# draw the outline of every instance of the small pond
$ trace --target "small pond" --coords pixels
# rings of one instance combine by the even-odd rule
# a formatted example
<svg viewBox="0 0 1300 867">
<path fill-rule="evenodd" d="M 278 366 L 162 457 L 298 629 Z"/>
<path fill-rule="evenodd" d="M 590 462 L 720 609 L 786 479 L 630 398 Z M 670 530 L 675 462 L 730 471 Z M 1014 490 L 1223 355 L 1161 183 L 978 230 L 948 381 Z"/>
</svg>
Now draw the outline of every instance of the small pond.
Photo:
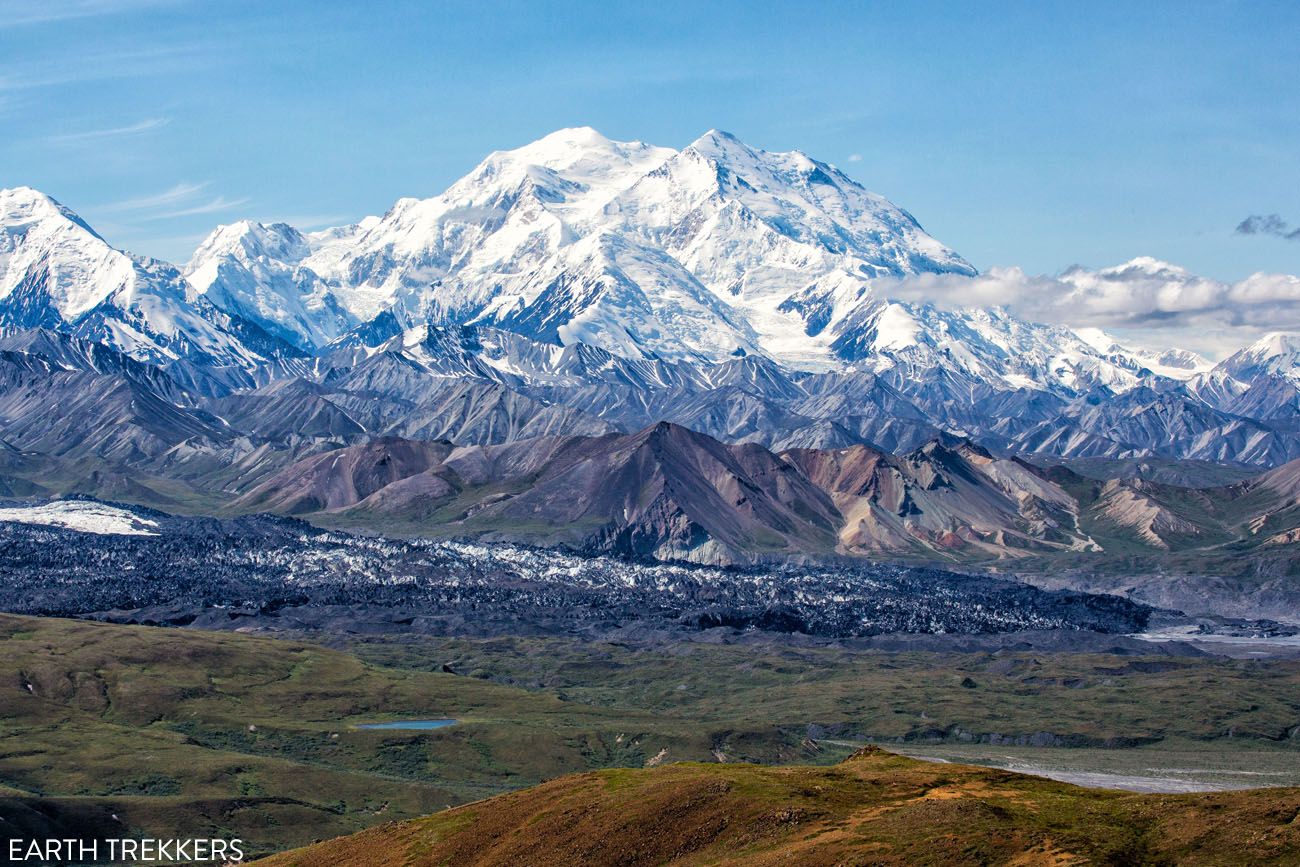
<svg viewBox="0 0 1300 867">
<path fill-rule="evenodd" d="M 369 730 L 425 730 L 436 729 L 450 726 L 456 723 L 456 719 L 427 719 L 425 720 L 406 720 L 380 723 L 360 724 L 355 728 Z"/>
</svg>

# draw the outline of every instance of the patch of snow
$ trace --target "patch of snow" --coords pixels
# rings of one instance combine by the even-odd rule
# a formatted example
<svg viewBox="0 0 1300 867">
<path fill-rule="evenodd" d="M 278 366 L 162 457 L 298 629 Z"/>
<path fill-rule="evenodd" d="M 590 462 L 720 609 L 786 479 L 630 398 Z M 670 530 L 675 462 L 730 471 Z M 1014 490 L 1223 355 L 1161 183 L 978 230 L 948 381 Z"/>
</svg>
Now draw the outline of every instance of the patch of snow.
<svg viewBox="0 0 1300 867">
<path fill-rule="evenodd" d="M 127 510 L 99 503 L 80 501 L 56 501 L 38 505 L 0 508 L 0 521 L 49 526 L 102 535 L 121 535 L 154 536 L 159 535 L 157 522 L 140 516 Z"/>
</svg>

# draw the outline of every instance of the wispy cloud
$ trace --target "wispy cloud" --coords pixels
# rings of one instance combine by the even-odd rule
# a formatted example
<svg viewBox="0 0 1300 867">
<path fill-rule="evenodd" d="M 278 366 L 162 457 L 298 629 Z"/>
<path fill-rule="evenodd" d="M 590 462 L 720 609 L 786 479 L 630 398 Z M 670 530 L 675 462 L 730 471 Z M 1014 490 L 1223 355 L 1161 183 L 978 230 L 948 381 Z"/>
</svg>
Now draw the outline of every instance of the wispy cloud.
<svg viewBox="0 0 1300 867">
<path fill-rule="evenodd" d="M 861 154 L 857 153 L 853 153 L 848 156 L 847 161 L 851 163 L 861 162 L 863 158 Z"/>
<path fill-rule="evenodd" d="M 222 212 L 246 205 L 252 200 L 247 197 L 230 200 L 222 196 L 218 196 L 207 202 L 154 215 L 148 219 L 166 219 Z"/>
<path fill-rule="evenodd" d="M 206 46 L 190 44 L 115 51 L 85 52 L 45 58 L 39 61 L 14 64 L 0 67 L 0 94 L 50 87 L 114 79 L 183 72 L 209 62 Z"/>
<path fill-rule="evenodd" d="M 1287 222 L 1277 214 L 1251 215 L 1236 226 L 1236 234 L 1249 235 L 1268 235 L 1291 241 L 1300 241 L 1300 227 L 1292 229 Z"/>
<path fill-rule="evenodd" d="M 78 19 L 120 14 L 169 5 L 176 5 L 181 0 L 38 0 L 0 0 L 0 29 L 6 28 L 68 21 Z"/>
<path fill-rule="evenodd" d="M 101 211 L 112 213 L 131 213 L 136 215 L 133 219 L 146 221 L 177 218 L 222 212 L 246 205 L 252 200 L 247 197 L 232 199 L 219 195 L 209 198 L 203 195 L 210 186 L 210 182 L 194 183 L 182 182 L 155 194 L 109 203 L 100 207 Z"/>
<path fill-rule="evenodd" d="M 100 210 L 111 211 L 138 211 L 169 207 L 174 208 L 192 200 L 209 186 L 210 182 L 197 183 L 179 183 L 166 190 L 152 195 L 113 202 L 102 206 Z"/>
<path fill-rule="evenodd" d="M 122 137 L 134 136 L 154 131 L 166 126 L 170 120 L 166 118 L 149 118 L 130 125 L 49 136 L 47 141 L 58 144 L 73 144 Z"/>
</svg>

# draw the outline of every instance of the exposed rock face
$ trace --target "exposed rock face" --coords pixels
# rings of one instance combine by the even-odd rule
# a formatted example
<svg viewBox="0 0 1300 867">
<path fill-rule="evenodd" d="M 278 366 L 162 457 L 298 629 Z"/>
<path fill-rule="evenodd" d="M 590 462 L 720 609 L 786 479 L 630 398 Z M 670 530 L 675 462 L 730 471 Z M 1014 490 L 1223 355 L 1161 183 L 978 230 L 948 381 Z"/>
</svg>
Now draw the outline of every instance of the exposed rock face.
<svg viewBox="0 0 1300 867">
<path fill-rule="evenodd" d="M 400 440 L 380 441 L 314 457 L 293 466 L 252 490 L 235 507 L 293 512 L 316 510 L 345 510 L 348 518 L 396 518 L 446 532 L 577 547 L 635 556 L 723 563 L 833 551 L 837 514 L 827 495 L 789 464 L 759 446 L 730 446 L 680 427 L 662 423 L 630 436 L 552 437 L 499 446 L 419 449 L 411 460 L 412 444 Z M 396 453 L 384 466 L 398 476 L 374 488 L 365 482 L 386 478 L 372 469 L 389 449 Z M 279 499 L 284 491 L 293 492 L 289 500 Z"/>
<path fill-rule="evenodd" d="M 1061 489 L 1044 480 L 1035 469 L 1017 461 L 996 459 L 979 448 L 963 443 L 954 450 L 933 442 L 921 449 L 898 458 L 859 446 L 834 451 L 794 450 L 785 455 L 817 484 L 830 493 L 844 520 L 838 536 L 843 547 L 850 552 L 927 551 L 948 554 L 964 548 L 996 555 L 1014 555 L 1018 552 L 1091 548 L 1094 544 L 1077 531 L 1077 503 Z"/>
<path fill-rule="evenodd" d="M 1015 459 L 998 458 L 966 441 L 947 446 L 936 441 L 899 457 L 862 446 L 826 450 L 794 449 L 776 455 L 756 444 L 728 445 L 675 425 L 661 423 L 631 435 L 546 437 L 501 445 L 426 449 L 414 463 L 395 454 L 396 463 L 410 471 L 377 488 L 352 483 L 353 467 L 370 465 L 388 447 L 409 454 L 412 445 L 396 439 L 343 448 L 290 465 L 236 502 L 236 510 L 269 509 L 288 513 L 327 512 L 342 523 L 398 525 L 412 532 L 504 539 L 636 556 L 713 563 L 751 562 L 778 556 L 879 555 L 960 561 L 1037 557 L 1070 552 L 1100 554 L 1130 551 L 1177 552 L 1258 535 L 1258 543 L 1285 544 L 1286 533 L 1300 522 L 1290 465 L 1252 481 L 1218 489 L 1188 489 L 1136 479 L 1091 481 L 1062 468 L 1043 470 Z M 321 497 L 299 499 L 297 491 L 347 491 L 323 507 Z M 349 476 L 342 484 L 329 480 L 333 472 Z"/>
<path fill-rule="evenodd" d="M 1138 481 L 1111 480 L 1106 482 L 1097 501 L 1092 505 L 1092 512 L 1098 518 L 1132 531 L 1147 544 L 1168 551 L 1173 540 L 1193 541 L 1205 534 L 1204 530 L 1176 513 L 1148 492 L 1154 486 Z"/>
<path fill-rule="evenodd" d="M 450 444 L 384 438 L 372 440 L 364 444 L 313 456 L 295 465 L 291 474 L 283 473 L 255 489 L 238 502 L 242 509 L 298 514 L 338 509 L 353 505 L 385 488 L 440 464 L 453 448 Z"/>
</svg>

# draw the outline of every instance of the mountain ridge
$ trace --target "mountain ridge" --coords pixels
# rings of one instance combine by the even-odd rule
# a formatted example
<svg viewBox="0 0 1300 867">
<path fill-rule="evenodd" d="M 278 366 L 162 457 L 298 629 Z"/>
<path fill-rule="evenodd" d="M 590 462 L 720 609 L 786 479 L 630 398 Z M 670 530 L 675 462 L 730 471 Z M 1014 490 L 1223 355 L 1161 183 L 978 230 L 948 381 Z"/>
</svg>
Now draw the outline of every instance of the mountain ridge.
<svg viewBox="0 0 1300 867">
<path fill-rule="evenodd" d="M 678 425 L 661 421 L 633 434 L 543 437 L 480 447 L 382 438 L 323 452 L 284 467 L 228 505 L 231 513 L 273 511 L 352 529 L 382 526 L 389 532 L 567 547 L 584 552 L 719 565 L 846 556 L 969 563 L 1044 562 L 1067 554 L 1081 562 L 1144 552 L 1148 558 L 1233 544 L 1254 550 L 1285 544 L 1300 522 L 1298 460 L 1239 484 L 1198 490 L 1133 478 L 1089 479 L 1062 467 L 1041 468 L 1015 458 L 998 457 L 968 441 L 932 442 L 897 456 L 860 444 L 838 449 L 790 449 L 776 454 L 756 444 L 728 445 Z"/>
</svg>

